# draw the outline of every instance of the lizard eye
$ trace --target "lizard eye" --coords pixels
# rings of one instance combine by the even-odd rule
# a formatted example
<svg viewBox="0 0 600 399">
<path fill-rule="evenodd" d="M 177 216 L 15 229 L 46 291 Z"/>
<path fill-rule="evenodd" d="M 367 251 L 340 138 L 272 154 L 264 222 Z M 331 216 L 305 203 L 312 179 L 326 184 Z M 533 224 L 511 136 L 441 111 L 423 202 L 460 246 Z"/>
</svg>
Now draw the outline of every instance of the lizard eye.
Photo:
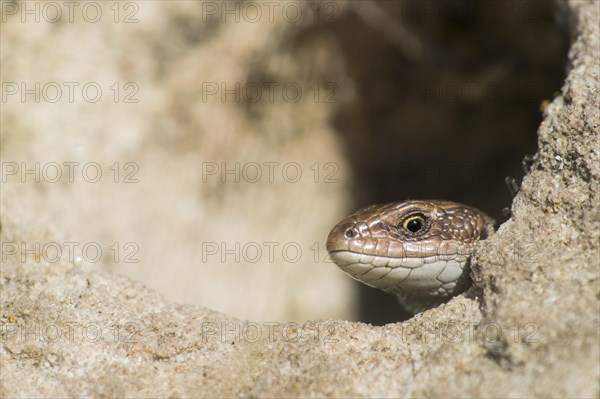
<svg viewBox="0 0 600 399">
<path fill-rule="evenodd" d="M 416 233 L 420 231 L 424 228 L 425 224 L 425 217 L 421 214 L 417 214 L 409 216 L 402 223 L 403 228 L 407 230 L 412 233 Z"/>
</svg>

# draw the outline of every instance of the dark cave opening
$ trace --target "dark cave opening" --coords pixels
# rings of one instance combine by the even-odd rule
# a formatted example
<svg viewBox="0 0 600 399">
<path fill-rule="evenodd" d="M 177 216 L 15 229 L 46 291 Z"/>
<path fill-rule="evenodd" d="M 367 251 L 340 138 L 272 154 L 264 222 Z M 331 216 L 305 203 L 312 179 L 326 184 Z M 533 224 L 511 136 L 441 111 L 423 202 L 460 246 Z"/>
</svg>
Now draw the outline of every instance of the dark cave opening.
<svg viewBox="0 0 600 399">
<path fill-rule="evenodd" d="M 526 155 L 535 153 L 537 146 L 537 129 L 541 121 L 544 102 L 552 100 L 564 80 L 569 38 L 564 27 L 556 20 L 553 2 L 543 1 L 406 1 L 368 2 L 379 11 L 372 14 L 352 1 L 350 9 L 338 23 L 326 27 L 342 47 L 349 73 L 357 85 L 357 96 L 341 109 L 334 124 L 343 142 L 355 176 L 353 191 L 356 209 L 372 204 L 412 199 L 446 199 L 472 205 L 486 212 L 500 223 L 506 219 L 502 208 L 510 208 L 512 197 L 505 184 L 505 177 L 523 178 L 522 161 Z M 409 319 L 411 315 L 403 311 L 394 297 L 356 282 L 360 299 L 359 320 L 377 325 Z M 398 32 L 408 33 L 420 50 L 417 56 L 404 46 Z"/>
</svg>

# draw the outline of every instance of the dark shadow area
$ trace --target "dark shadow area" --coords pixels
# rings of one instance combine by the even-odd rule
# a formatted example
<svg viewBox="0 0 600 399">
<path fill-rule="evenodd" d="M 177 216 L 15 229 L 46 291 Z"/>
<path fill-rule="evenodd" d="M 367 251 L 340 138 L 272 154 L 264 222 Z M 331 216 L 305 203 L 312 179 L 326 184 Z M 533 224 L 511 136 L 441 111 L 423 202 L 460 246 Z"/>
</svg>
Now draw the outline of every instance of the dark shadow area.
<svg viewBox="0 0 600 399">
<path fill-rule="evenodd" d="M 343 139 L 355 178 L 355 208 L 372 204 L 418 198 L 447 199 L 472 205 L 486 212 L 500 223 L 506 219 L 501 210 L 511 205 L 512 198 L 504 182 L 508 175 L 520 179 L 523 175 L 521 161 L 526 154 L 535 154 L 537 140 L 536 131 L 542 119 L 543 103 L 552 99 L 564 80 L 569 38 L 556 19 L 552 1 L 496 1 L 377 1 L 366 3 L 376 7 L 367 9 L 352 2 L 349 10 L 338 23 L 321 26 L 338 41 L 343 50 L 348 70 L 356 85 L 356 96 L 342 106 L 336 121 L 336 128 Z M 361 285 L 359 291 L 361 299 L 360 320 L 377 325 L 408 319 L 409 315 L 403 312 L 394 297 Z M 423 49 L 419 56 L 413 52 L 415 43 Z M 414 39 L 412 44 L 403 42 L 406 37 Z"/>
</svg>

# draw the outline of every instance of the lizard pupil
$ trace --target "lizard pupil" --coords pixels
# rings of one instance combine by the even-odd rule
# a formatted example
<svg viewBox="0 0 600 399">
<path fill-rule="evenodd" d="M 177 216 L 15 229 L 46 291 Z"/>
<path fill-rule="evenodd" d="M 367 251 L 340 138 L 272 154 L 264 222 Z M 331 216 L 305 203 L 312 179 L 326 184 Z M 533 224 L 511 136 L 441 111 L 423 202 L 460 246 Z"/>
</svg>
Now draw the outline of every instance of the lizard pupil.
<svg viewBox="0 0 600 399">
<path fill-rule="evenodd" d="M 406 228 L 410 231 L 414 233 L 415 233 L 422 229 L 423 225 L 422 221 L 418 218 L 416 218 L 409 221 L 408 222 Z"/>
</svg>

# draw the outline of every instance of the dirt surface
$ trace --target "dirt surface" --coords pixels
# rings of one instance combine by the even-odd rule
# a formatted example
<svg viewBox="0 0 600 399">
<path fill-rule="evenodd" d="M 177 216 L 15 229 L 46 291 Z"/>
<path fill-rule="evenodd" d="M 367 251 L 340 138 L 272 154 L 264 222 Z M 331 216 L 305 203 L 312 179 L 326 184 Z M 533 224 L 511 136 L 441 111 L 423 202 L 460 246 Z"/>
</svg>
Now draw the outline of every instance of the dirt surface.
<svg viewBox="0 0 600 399">
<path fill-rule="evenodd" d="M 599 273 L 599 197 L 600 165 L 598 142 L 600 119 L 598 52 L 600 45 L 598 2 L 574 1 L 560 4 L 560 13 L 569 23 L 573 40 L 569 55 L 567 77 L 559 95 L 547 104 L 538 134 L 538 152 L 512 204 L 512 217 L 478 248 L 473 274 L 475 287 L 467 294 L 404 322 L 377 326 L 340 320 L 293 322 L 244 321 L 200 306 L 177 304 L 142 284 L 77 259 L 48 262 L 48 254 L 26 253 L 15 243 L 68 241 L 71 233 L 94 232 L 114 238 L 102 215 L 119 214 L 124 226 L 135 224 L 142 231 L 148 218 L 164 224 L 164 241 L 179 243 L 168 236 L 179 224 L 208 222 L 210 216 L 227 214 L 209 205 L 222 202 L 229 187 L 218 187 L 198 195 L 204 217 L 189 221 L 193 203 L 184 197 L 172 197 L 171 201 L 182 201 L 184 210 L 174 211 L 163 202 L 177 185 L 156 167 L 146 174 L 161 178 L 154 187 L 134 193 L 102 186 L 83 195 L 77 186 L 3 184 L 1 230 L 3 256 L 0 280 L 1 319 L 0 396 L 5 397 L 487 397 L 596 397 L 600 396 Z M 220 108 L 198 110 L 204 116 L 189 124 L 193 101 L 153 103 L 154 94 L 143 107 L 157 110 L 171 106 L 173 121 L 147 121 L 130 110 L 118 109 L 131 126 L 120 131 L 126 138 L 104 151 L 123 154 L 142 146 L 147 165 L 173 158 L 195 164 L 198 160 L 186 148 L 201 148 L 202 140 L 177 128 L 177 123 L 210 132 L 209 116 Z M 60 120 L 49 119 L 52 107 L 33 107 L 28 119 L 3 116 L 3 126 L 22 135 L 2 133 L 3 160 L 50 159 L 51 151 L 102 154 L 102 141 L 108 137 L 104 120 L 97 117 L 98 108 L 79 107 L 98 146 L 76 145 L 79 136 L 65 138 L 66 147 L 57 146 L 51 134 L 61 130 Z M 327 136 L 329 151 L 336 151 L 336 138 L 325 129 L 330 111 L 309 111 L 315 117 L 301 134 L 283 117 L 279 123 L 290 138 L 279 143 L 293 155 L 295 146 L 312 149 Z M 334 222 L 345 202 L 344 190 L 309 186 L 289 187 L 284 196 L 314 194 L 334 202 L 318 201 L 319 210 L 333 219 L 314 222 L 305 239 Z M 79 202 L 107 195 L 103 208 L 89 207 L 83 217 L 70 215 L 71 195 Z M 189 260 L 175 251 L 145 256 L 151 266 L 160 263 L 175 267 Z M 261 124 L 249 117 L 245 144 L 269 153 L 269 140 L 252 134 Z M 252 298 L 239 284 L 210 292 L 230 301 Z M 149 141 L 134 127 L 170 123 L 172 136 L 160 136 L 157 129 Z M 276 218 L 284 211 L 262 212 L 250 203 L 229 217 L 250 213 Z M 262 301 L 267 304 L 280 298 L 288 311 L 294 302 L 284 288 Z M 294 216 L 282 223 L 295 226 L 311 213 L 300 206 Z M 217 130 L 238 129 L 247 120 L 230 117 Z M 16 46 L 21 39 L 16 31 L 3 32 L 3 38 Z M 148 201 L 139 214 L 125 212 L 143 198 Z M 231 53 L 261 54 L 261 49 L 241 46 Z M 196 173 L 180 171 L 179 182 L 202 178 Z M 263 191 L 256 186 L 234 188 L 259 197 Z M 209 139 L 211 146 L 228 146 L 229 137 Z M 184 87 L 190 82 L 173 71 L 169 78 Z M 218 268 L 205 285 L 215 285 L 220 277 Z M 302 113 L 316 104 L 307 104 L 289 111 Z M 209 57 L 209 50 L 187 56 Z M 342 313 L 333 300 L 324 304 Z M 237 32 L 240 41 L 253 32 Z M 252 224 L 239 226 L 250 235 Z M 291 281 L 304 275 L 298 273 L 286 276 Z M 314 284 L 330 280 L 321 274 Z M 191 226 L 182 236 L 195 234 Z M 147 273 L 157 273 L 162 269 L 150 268 Z M 157 140 L 166 147 L 148 144 Z M 179 62 L 194 62 L 184 56 Z"/>
</svg>

